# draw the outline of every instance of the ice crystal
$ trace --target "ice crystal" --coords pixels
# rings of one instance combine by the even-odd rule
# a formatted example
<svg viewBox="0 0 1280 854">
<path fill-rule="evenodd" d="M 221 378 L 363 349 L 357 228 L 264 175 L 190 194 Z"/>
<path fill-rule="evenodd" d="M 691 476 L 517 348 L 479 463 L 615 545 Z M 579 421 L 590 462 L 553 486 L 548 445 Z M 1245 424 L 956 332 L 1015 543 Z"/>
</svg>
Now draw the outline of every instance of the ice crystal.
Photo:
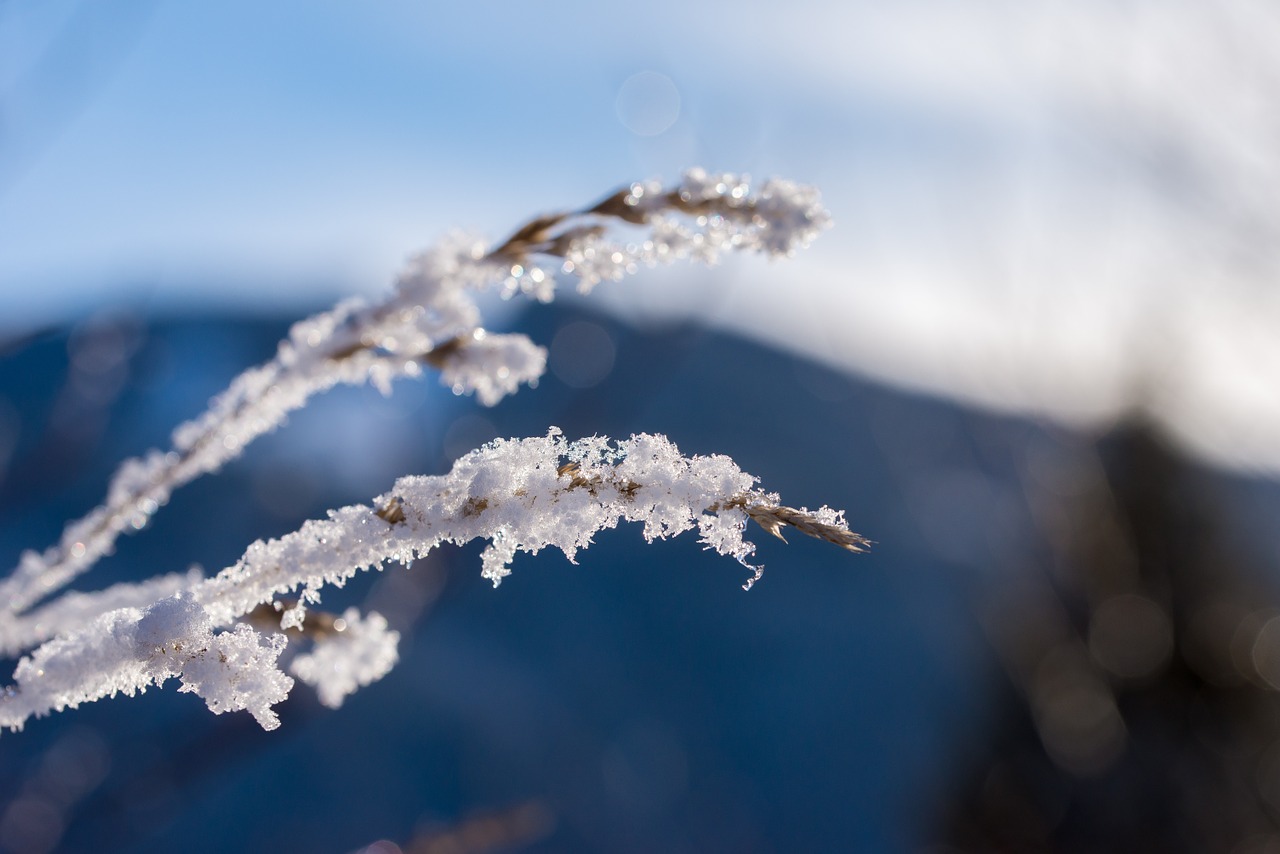
<svg viewBox="0 0 1280 854">
<path fill-rule="evenodd" d="M 407 564 L 442 544 L 489 540 L 482 559 L 484 576 L 496 585 L 509 573 L 516 554 L 556 547 L 572 561 L 597 533 L 624 521 L 641 523 L 646 539 L 665 538 L 697 528 L 704 546 L 745 563 L 755 547 L 742 536 L 748 519 L 758 519 L 775 533 L 782 524 L 856 550 L 863 543 L 832 510 L 802 511 L 779 506 L 777 496 L 758 490 L 756 480 L 723 455 L 685 457 L 665 436 L 642 434 L 617 442 L 598 436 L 570 443 L 554 428 L 543 438 L 495 441 L 459 459 L 446 475 L 404 477 L 370 506 L 346 506 L 281 538 L 253 543 L 238 562 L 209 579 L 192 578 L 185 589 L 144 609 L 128 607 L 106 613 L 43 644 L 17 666 L 13 689 L 0 698 L 0 726 L 20 728 L 28 718 L 118 693 L 130 694 L 176 676 L 216 712 L 246 709 L 267 729 L 279 724 L 271 707 L 285 698 L 294 682 L 277 665 L 288 640 L 285 634 L 262 635 L 245 621 L 256 608 L 300 591 L 314 605 L 326 585 L 340 586 L 357 572 L 393 561 Z M 377 614 L 362 618 L 353 610 L 342 616 L 343 627 L 294 660 L 292 670 L 299 679 L 318 688 L 322 702 L 336 707 L 353 690 L 381 677 L 395 662 L 396 635 Z M 289 623 L 305 623 L 299 613 Z"/>
<path fill-rule="evenodd" d="M 644 267 L 683 259 L 713 263 L 728 249 L 786 256 L 814 239 L 831 221 L 814 189 L 775 179 L 756 188 L 746 176 L 693 169 L 671 189 L 654 182 L 634 184 L 588 209 L 536 218 L 498 246 L 457 234 L 411 259 L 388 295 L 374 304 L 352 299 L 294 325 L 271 361 L 243 372 L 199 417 L 176 428 L 169 452 L 156 450 L 122 464 L 110 484 L 106 502 L 66 528 L 60 542 L 43 552 L 25 551 L 15 572 L 0 584 L 0 610 L 18 615 L 59 589 L 111 551 L 118 535 L 135 531 L 183 485 L 222 466 L 260 436 L 277 428 L 312 396 L 340 384 L 371 383 L 388 394 L 394 379 L 420 376 L 426 366 L 440 370 L 442 381 L 458 393 L 475 393 L 483 404 L 492 405 L 524 383 L 534 383 L 545 369 L 546 352 L 521 335 L 487 335 L 473 294 L 493 286 L 507 296 L 522 292 L 544 302 L 554 298 L 557 275 L 575 279 L 584 293 L 601 281 L 615 281 Z M 612 233 L 642 229 L 623 241 Z M 538 258 L 558 260 L 556 266 L 543 265 Z"/>
<path fill-rule="evenodd" d="M 390 630 L 384 617 L 374 612 L 362 617 L 355 608 L 349 608 L 335 622 L 336 628 L 320 637 L 309 652 L 297 655 L 290 665 L 290 672 L 299 680 L 315 689 L 321 702 L 331 708 L 339 708 L 347 696 L 381 678 L 395 665 L 398 659 L 397 646 L 400 634 Z"/>
<path fill-rule="evenodd" d="M 743 529 L 752 519 L 773 535 L 786 526 L 855 551 L 865 544 L 834 511 L 785 508 L 726 456 L 685 456 L 664 436 L 640 434 L 618 443 L 599 436 L 569 443 L 554 427 L 545 437 L 496 441 L 459 459 L 446 475 L 404 477 L 371 505 L 342 507 L 280 539 L 254 542 L 237 562 L 207 580 L 196 572 L 118 586 L 93 594 L 67 594 L 35 610 L 31 609 L 111 550 L 119 534 L 141 529 L 180 486 L 223 465 L 317 394 L 340 384 L 371 384 L 388 394 L 394 381 L 435 369 L 446 386 L 491 405 L 543 374 L 547 352 L 521 334 L 491 334 L 483 325 L 475 293 L 488 288 L 549 302 L 560 278 L 576 279 L 580 291 L 676 259 L 713 263 L 730 249 L 784 256 L 805 245 L 830 224 L 815 191 L 781 180 L 754 186 L 747 177 L 692 170 L 670 189 L 654 182 L 632 185 L 585 209 L 535 218 L 497 246 L 456 234 L 411 259 L 388 295 L 372 304 L 353 299 L 294 325 L 270 361 L 241 373 L 202 415 L 176 428 L 169 451 L 155 450 L 120 465 L 103 504 L 67 526 L 59 543 L 42 553 L 26 552 L 14 573 L 0 584 L 0 654 L 29 651 L 0 695 L 0 728 L 20 729 L 28 719 L 120 693 L 131 695 L 174 678 L 216 713 L 246 710 L 267 730 L 280 724 L 274 710 L 295 684 L 282 668 L 281 657 L 291 653 L 290 672 L 335 708 L 353 691 L 382 677 L 395 663 L 398 636 L 378 614 L 312 617 L 324 589 L 386 562 L 408 563 L 442 544 L 486 540 L 481 574 L 496 586 L 510 573 L 517 554 L 556 547 L 572 561 L 597 533 L 625 521 L 639 523 L 649 541 L 696 529 L 705 547 L 736 559 L 753 571 L 747 587 L 761 576 Z"/>
</svg>

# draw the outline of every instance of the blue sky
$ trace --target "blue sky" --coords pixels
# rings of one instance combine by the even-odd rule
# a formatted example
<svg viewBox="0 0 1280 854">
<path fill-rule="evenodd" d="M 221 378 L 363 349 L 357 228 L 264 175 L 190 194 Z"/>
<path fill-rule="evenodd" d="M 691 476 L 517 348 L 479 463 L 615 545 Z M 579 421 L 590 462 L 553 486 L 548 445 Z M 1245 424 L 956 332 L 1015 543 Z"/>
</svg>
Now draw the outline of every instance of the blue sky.
<svg viewBox="0 0 1280 854">
<path fill-rule="evenodd" d="M 510 4 L 168 3 L 11 0 L 0 5 L 0 323 L 10 330 L 72 318 L 109 305 L 198 311 L 212 305 L 304 312 L 344 294 L 385 288 L 404 257 L 455 226 L 497 236 L 534 213 L 583 203 L 630 179 L 673 176 L 692 164 L 818 184 L 834 214 L 837 228 L 794 263 L 655 274 L 592 298 L 624 316 L 693 316 L 861 373 L 988 406 L 1094 425 L 1143 410 L 1188 448 L 1216 463 L 1280 471 L 1280 342 L 1276 274 L 1280 272 L 1280 132 L 1272 125 L 1280 15 L 1258 0 L 1023 2 L 789 3 Z M 665 76 L 680 97 L 677 120 L 658 135 L 634 134 L 618 111 L 626 81 L 644 72 Z"/>
<path fill-rule="evenodd" d="M 133 15 L 95 10 L 93 4 L 62 3 L 57 11 L 18 2 L 1 11 L 4 42 L 19 47 L 4 70 L 13 131 L 6 134 L 0 224 L 6 246 L 0 264 L 7 310 L 19 312 L 33 283 L 50 311 L 58 312 L 83 289 L 103 299 L 125 279 L 145 280 L 157 290 L 249 286 L 244 298 L 253 298 L 263 277 L 279 288 L 382 286 L 401 257 L 455 224 L 501 231 L 541 208 L 579 203 L 630 179 L 675 171 L 713 153 L 737 170 L 766 165 L 760 146 L 769 118 L 752 114 L 746 91 L 730 99 L 714 98 L 728 74 L 707 75 L 707 61 L 664 46 L 659 22 L 602 21 L 583 5 L 561 10 L 486 3 L 448 10 L 419 5 L 260 4 L 136 4 Z M 639 138 L 620 122 L 615 107 L 619 88 L 633 73 L 663 71 L 679 81 L 685 115 L 662 139 Z"/>
</svg>

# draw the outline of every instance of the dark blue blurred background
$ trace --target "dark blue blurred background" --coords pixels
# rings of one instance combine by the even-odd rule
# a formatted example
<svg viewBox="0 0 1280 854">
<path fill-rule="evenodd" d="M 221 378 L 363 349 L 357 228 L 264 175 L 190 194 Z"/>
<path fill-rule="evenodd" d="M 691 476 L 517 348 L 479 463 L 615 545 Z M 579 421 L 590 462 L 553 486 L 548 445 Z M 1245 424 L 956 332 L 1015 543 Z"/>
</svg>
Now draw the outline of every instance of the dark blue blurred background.
<svg viewBox="0 0 1280 854">
<path fill-rule="evenodd" d="M 0 797 L 20 798 L 61 743 L 91 745 L 102 774 L 66 811 L 64 845 L 89 851 L 111 840 L 122 850 L 345 850 L 381 837 L 406 838 L 422 821 L 453 821 L 473 810 L 536 799 L 556 818 L 545 850 L 781 850 L 861 844 L 884 849 L 911 838 L 919 794 L 935 788 L 981 706 L 980 636 L 967 603 L 975 574 L 933 554 L 910 515 L 895 467 L 911 470 L 941 455 L 986 476 L 966 437 L 970 419 L 954 409 L 871 389 L 810 364 L 691 327 L 637 333 L 598 317 L 537 308 L 524 325 L 541 341 L 580 339 L 616 350 L 615 368 L 589 389 L 573 389 L 554 375 L 489 411 L 428 382 L 400 384 L 390 400 L 369 389 L 342 389 L 320 399 L 221 473 L 183 489 L 153 523 L 82 581 L 89 586 L 202 564 L 209 572 L 231 563 L 253 538 L 284 533 L 329 507 L 368 500 L 401 474 L 443 471 L 453 456 L 495 436 L 540 435 L 555 424 L 572 436 L 664 431 L 688 453 L 726 452 L 792 502 L 846 507 L 854 527 L 881 542 L 871 556 L 856 557 L 817 542 L 761 542 L 765 583 L 745 594 L 741 566 L 701 551 L 692 537 L 647 546 L 634 528 L 608 532 L 573 567 L 558 553 L 523 559 L 499 590 L 479 578 L 478 548 L 445 551 L 407 572 L 398 566 L 326 598 L 327 608 L 367 598 L 404 633 L 400 666 L 337 712 L 326 711 L 301 687 L 284 707 L 281 731 L 263 734 L 247 716 L 212 717 L 198 700 L 168 690 L 102 704 L 36 723 L 18 737 L 0 737 L 0 765 L 9 770 Z M 128 315 L 100 318 L 10 345 L 3 373 L 6 437 L 15 444 L 3 479 L 3 560 L 54 540 L 62 522 L 96 503 L 114 463 L 158 443 L 244 366 L 269 356 L 286 323 L 215 318 L 153 321 Z M 552 352 L 553 367 L 600 358 L 609 354 Z M 927 446 L 912 452 L 903 431 L 928 435 Z M 1028 426 L 1004 424 L 1011 442 L 1025 441 Z"/>
<path fill-rule="evenodd" d="M 0 736 L 0 848 L 15 851 L 347 851 L 387 838 L 413 850 L 495 850 L 566 851 L 906 851 L 959 838 L 951 810 L 990 781 L 983 764 L 1020 719 L 1019 681 L 1006 675 L 998 642 L 1010 592 L 1037 578 L 1070 591 L 1052 509 L 1088 492 L 1104 461 L 1089 439 L 1029 422 L 984 415 L 851 379 L 805 361 L 693 326 L 635 329 L 570 309 L 538 306 L 514 322 L 551 347 L 551 371 L 541 384 L 487 410 L 426 380 L 399 384 L 389 400 L 370 389 L 340 389 L 320 398 L 221 472 L 181 490 L 153 522 L 81 581 L 86 589 L 201 564 L 210 573 L 234 561 L 253 538 L 283 534 L 329 507 L 368 501 L 401 474 L 443 472 L 453 457 L 495 436 L 541 435 L 554 424 L 571 436 L 662 431 L 689 453 L 726 452 L 790 503 L 845 507 L 852 527 L 877 541 L 869 555 L 855 556 L 800 536 L 787 545 L 756 532 L 767 574 L 749 594 L 739 565 L 701 551 L 692 537 L 646 545 L 635 528 L 605 532 L 573 567 L 558 553 L 522 557 L 497 591 L 479 577 L 478 547 L 443 550 L 408 570 L 395 565 L 324 597 L 330 611 L 358 602 L 384 613 L 403 634 L 399 667 L 331 712 L 301 685 L 281 709 L 283 727 L 267 734 L 246 715 L 211 716 L 198 699 L 169 689 L 92 704 Z M 287 320 L 113 314 L 6 342 L 0 379 L 0 563 L 55 541 L 64 522 L 95 504 L 118 461 L 158 444 L 244 367 L 270 356 Z M 1275 487 L 1179 467 L 1198 492 L 1232 504 L 1230 542 L 1273 564 L 1271 526 L 1280 498 Z"/>
</svg>

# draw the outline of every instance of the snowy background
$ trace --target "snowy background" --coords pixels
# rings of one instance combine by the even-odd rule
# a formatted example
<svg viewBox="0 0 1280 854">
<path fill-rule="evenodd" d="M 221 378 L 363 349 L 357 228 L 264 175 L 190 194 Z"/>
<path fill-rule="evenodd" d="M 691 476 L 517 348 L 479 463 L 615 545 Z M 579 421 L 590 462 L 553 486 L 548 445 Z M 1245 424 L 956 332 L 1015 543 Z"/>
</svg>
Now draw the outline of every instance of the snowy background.
<svg viewBox="0 0 1280 854">
<path fill-rule="evenodd" d="M 740 600 L 733 566 L 690 558 L 690 542 L 645 549 L 620 534 L 572 568 L 552 558 L 529 563 L 494 595 L 468 552 L 441 571 L 443 593 L 383 590 L 384 601 L 429 601 L 399 670 L 338 713 L 285 709 L 283 730 L 264 736 L 177 695 L 114 701 L 0 739 L 0 843 L 25 852 L 92 846 L 107 834 L 128 849 L 179 845 L 194 827 L 207 850 L 278 846 L 343 850 L 532 799 L 553 816 L 545 850 L 909 849 L 927 839 L 991 701 L 985 592 L 1055 560 L 1044 494 L 1066 503 L 1101 478 L 1088 442 L 1122 419 L 1148 425 L 1200 463 L 1195 491 L 1224 496 L 1238 548 L 1277 578 L 1273 475 L 1280 470 L 1280 226 L 1279 11 L 1265 2 L 946 2 L 549 4 L 0 2 L 0 542 L 7 565 L 95 503 L 115 462 L 159 442 L 241 369 L 266 357 L 288 322 L 350 293 L 379 293 L 410 254 L 456 226 L 499 237 L 533 213 L 581 205 L 630 180 L 674 176 L 691 164 L 819 185 L 837 225 L 794 261 L 655 271 L 554 311 L 507 318 L 552 348 L 549 380 L 490 412 L 430 386 L 403 385 L 391 401 L 347 391 L 318 404 L 224 475 L 193 487 L 103 568 L 101 580 L 232 561 L 251 538 L 280 533 L 329 506 L 367 499 L 404 472 L 434 470 L 495 434 L 667 432 L 686 452 L 727 452 L 794 503 L 842 505 L 878 550 L 852 562 L 804 543 L 765 552 L 766 583 Z M 45 785 L 65 755 L 98 774 L 69 796 Z"/>
</svg>

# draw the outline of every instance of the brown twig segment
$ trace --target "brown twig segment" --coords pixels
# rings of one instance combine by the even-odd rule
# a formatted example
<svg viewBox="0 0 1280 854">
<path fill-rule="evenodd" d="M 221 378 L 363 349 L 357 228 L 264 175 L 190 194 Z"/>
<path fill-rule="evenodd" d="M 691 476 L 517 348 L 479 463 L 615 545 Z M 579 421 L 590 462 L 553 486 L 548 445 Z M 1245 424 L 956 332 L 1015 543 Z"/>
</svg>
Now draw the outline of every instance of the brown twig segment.
<svg viewBox="0 0 1280 854">
<path fill-rule="evenodd" d="M 781 530 L 786 525 L 808 536 L 828 542 L 855 553 L 865 552 L 872 543 L 860 534 L 822 520 L 819 516 L 811 511 L 778 505 L 746 504 L 742 507 L 748 516 L 767 532 L 786 542 Z"/>
<path fill-rule="evenodd" d="M 382 507 L 375 511 L 375 515 L 381 518 L 389 524 L 393 526 L 405 522 L 404 506 L 404 502 L 402 498 L 398 497 L 394 497 L 386 502 Z"/>
<path fill-rule="evenodd" d="M 346 631 L 346 622 L 342 617 L 327 611 L 307 608 L 300 626 L 289 626 L 290 631 L 298 632 L 303 636 L 316 641 Z M 299 604 L 297 599 L 283 598 L 271 603 L 262 603 L 244 616 L 246 621 L 264 631 L 277 631 L 281 630 L 280 617 L 281 613 L 296 608 Z"/>
</svg>

